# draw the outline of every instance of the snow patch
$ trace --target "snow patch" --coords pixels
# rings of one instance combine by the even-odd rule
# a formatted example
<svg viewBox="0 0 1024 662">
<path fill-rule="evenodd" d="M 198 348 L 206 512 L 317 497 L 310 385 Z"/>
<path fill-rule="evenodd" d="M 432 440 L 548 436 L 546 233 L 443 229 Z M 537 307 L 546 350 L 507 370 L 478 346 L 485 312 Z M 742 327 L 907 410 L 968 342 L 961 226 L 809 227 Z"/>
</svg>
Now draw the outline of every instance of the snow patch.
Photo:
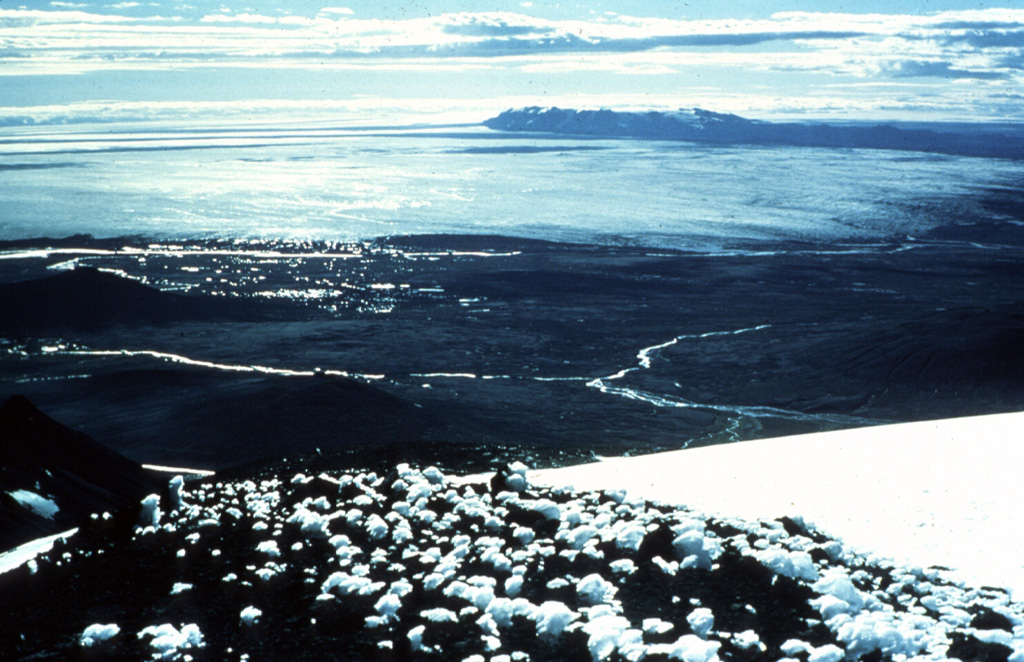
<svg viewBox="0 0 1024 662">
<path fill-rule="evenodd" d="M 262 610 L 250 605 L 244 608 L 240 613 L 240 622 L 245 625 L 251 626 L 258 622 L 262 614 Z"/>
<path fill-rule="evenodd" d="M 172 660 L 177 658 L 181 651 L 197 648 L 201 648 L 205 646 L 202 632 L 196 624 L 188 624 L 182 625 L 180 630 L 171 624 L 167 623 L 160 625 L 147 627 L 138 633 L 138 638 L 152 637 L 149 643 L 155 659 Z"/>
<path fill-rule="evenodd" d="M 671 644 L 655 644 L 648 648 L 648 654 L 663 654 L 671 659 L 680 660 L 684 662 L 717 662 L 718 658 L 717 652 L 721 646 L 721 642 L 706 641 L 693 634 L 688 634 L 681 637 Z"/>
<path fill-rule="evenodd" d="M 537 608 L 534 617 L 536 624 L 537 635 L 546 638 L 557 638 L 578 615 L 567 607 L 564 603 L 556 601 L 546 601 Z"/>
<path fill-rule="evenodd" d="M 160 502 L 160 496 L 155 494 L 150 494 L 141 501 L 142 507 L 139 517 L 139 525 L 144 531 L 147 529 L 154 529 L 160 525 L 162 512 L 159 506 Z"/>
<path fill-rule="evenodd" d="M 693 610 L 687 617 L 687 621 L 695 634 L 702 639 L 706 639 L 714 624 L 714 616 L 712 610 L 702 607 Z"/>
<path fill-rule="evenodd" d="M 79 639 L 81 646 L 86 647 L 90 647 L 96 644 L 110 639 L 119 634 L 121 628 L 116 624 L 94 624 L 85 628 Z"/>
<path fill-rule="evenodd" d="M 31 491 L 22 489 L 19 489 L 6 493 L 12 497 L 23 507 L 44 518 L 53 520 L 55 515 L 59 513 L 60 509 L 55 501 L 51 499 Z"/>
</svg>

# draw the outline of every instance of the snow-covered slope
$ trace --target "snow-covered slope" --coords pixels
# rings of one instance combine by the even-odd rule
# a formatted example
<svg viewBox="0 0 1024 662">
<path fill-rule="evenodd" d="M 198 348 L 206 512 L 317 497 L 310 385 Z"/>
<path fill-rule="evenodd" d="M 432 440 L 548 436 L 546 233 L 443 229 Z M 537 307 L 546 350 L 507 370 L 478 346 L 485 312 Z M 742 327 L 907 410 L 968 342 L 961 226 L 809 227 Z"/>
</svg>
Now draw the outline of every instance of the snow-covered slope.
<svg viewBox="0 0 1024 662">
<path fill-rule="evenodd" d="M 947 154 L 1015 159 L 1024 159 L 1024 140 L 1019 132 L 984 130 L 940 125 L 933 130 L 885 125 L 802 123 L 775 123 L 751 120 L 732 114 L 718 113 L 698 108 L 673 111 L 636 112 L 529 107 L 508 110 L 484 122 L 485 127 L 501 131 L 538 132 L 587 136 L 624 137 L 722 144 L 751 144 L 904 150 Z"/>
<path fill-rule="evenodd" d="M 532 472 L 531 479 L 542 484 L 590 489 L 622 488 L 632 496 L 680 504 L 712 514 L 752 518 L 798 517 L 866 553 L 886 556 L 918 566 L 941 565 L 955 569 L 956 575 L 977 585 L 1005 586 L 1024 598 L 1024 479 L 1024 412 L 873 427 L 746 442 L 629 458 L 616 458 L 581 466 Z"/>
</svg>

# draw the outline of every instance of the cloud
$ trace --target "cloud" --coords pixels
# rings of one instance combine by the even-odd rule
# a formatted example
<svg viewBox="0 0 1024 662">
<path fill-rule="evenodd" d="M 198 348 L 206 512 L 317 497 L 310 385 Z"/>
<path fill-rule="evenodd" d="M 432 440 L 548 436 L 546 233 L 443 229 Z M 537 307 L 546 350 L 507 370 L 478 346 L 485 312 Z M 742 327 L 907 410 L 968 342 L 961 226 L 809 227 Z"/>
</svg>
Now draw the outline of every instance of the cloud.
<svg viewBox="0 0 1024 662">
<path fill-rule="evenodd" d="M 548 21 L 521 14 L 499 12 L 450 14 L 401 20 L 354 19 L 346 8 L 326 8 L 311 18 L 299 15 L 273 16 L 249 12 L 208 14 L 197 19 L 150 17 L 146 18 L 68 11 L 0 10 L 0 25 L 11 37 L 7 47 L 15 52 L 23 48 L 39 56 L 51 55 L 51 61 L 131 62 L 158 53 L 168 61 L 177 57 L 183 62 L 216 61 L 217 57 L 240 58 L 275 57 L 297 59 L 320 56 L 345 57 L 437 58 L 526 56 L 539 57 L 562 53 L 601 54 L 696 48 L 740 48 L 772 42 L 841 41 L 862 34 L 848 31 L 799 30 L 764 22 L 700 22 L 620 17 L 583 21 Z M 108 29 L 98 33 L 91 25 L 123 23 L 123 30 Z"/>
<path fill-rule="evenodd" d="M 510 14 L 458 14 L 448 16 L 446 22 L 440 27 L 445 33 L 469 37 L 520 37 L 526 35 L 530 35 L 537 38 L 551 35 L 560 32 L 554 26 L 531 20 L 525 16 Z"/>
<path fill-rule="evenodd" d="M 1012 30 L 1002 29 L 971 30 L 955 36 L 951 36 L 946 39 L 949 44 L 964 43 L 975 49 L 985 49 L 1006 48 L 1019 49 L 1024 48 L 1024 27 Z"/>
<path fill-rule="evenodd" d="M 497 82 L 511 71 L 530 74 L 586 75 L 593 72 L 647 78 L 633 90 L 673 74 L 724 90 L 728 85 L 757 84 L 772 94 L 784 87 L 790 97 L 807 85 L 822 86 L 824 80 L 893 82 L 905 90 L 914 85 L 937 87 L 944 81 L 990 81 L 992 89 L 1022 81 L 1024 68 L 1024 11 L 1003 9 L 944 12 L 929 15 L 784 12 L 760 20 L 692 20 L 600 14 L 553 20 L 530 15 L 528 6 L 518 12 L 467 12 L 389 20 L 359 17 L 346 6 L 327 6 L 307 14 L 278 15 L 254 10 L 160 17 L 89 12 L 63 5 L 46 10 L 0 9 L 0 27 L 6 39 L 0 55 L 0 72 L 5 75 L 158 68 L 178 66 L 283 67 L 311 70 L 428 71 L 449 73 L 490 71 Z M 499 91 L 499 83 L 491 82 L 488 90 Z"/>
<path fill-rule="evenodd" d="M 85 26 L 97 23 L 126 23 L 124 34 L 116 36 L 126 59 L 132 57 L 131 48 L 137 44 L 141 51 L 194 52 L 195 41 L 216 50 L 222 42 L 250 53 L 271 52 L 284 56 L 296 51 L 309 52 L 308 46 L 296 49 L 294 45 L 308 39 L 330 42 L 323 52 L 365 54 L 400 57 L 426 56 L 449 57 L 563 53 L 632 52 L 687 48 L 745 48 L 770 43 L 840 42 L 873 35 L 864 19 L 832 22 L 819 15 L 803 14 L 784 15 L 779 19 L 756 21 L 693 21 L 604 15 L 597 19 L 550 21 L 523 14 L 503 12 L 464 13 L 400 20 L 355 20 L 348 8 L 326 7 L 312 17 L 297 15 L 277 17 L 252 12 L 208 14 L 198 21 L 178 19 L 179 24 L 193 28 L 180 30 L 172 36 L 151 27 L 168 24 L 165 17 L 142 18 L 72 11 L 0 10 L 0 28 L 33 28 L 33 35 L 20 35 L 36 49 L 46 50 L 48 45 L 64 56 L 76 49 L 88 54 L 93 35 Z M 265 33 L 242 28 L 261 25 L 291 29 Z M 203 29 L 212 24 L 221 27 L 217 32 Z M 52 31 L 39 31 L 41 25 L 54 26 Z"/>
<path fill-rule="evenodd" d="M 930 77 L 943 78 L 952 80 L 958 79 L 996 80 L 1006 78 L 1006 74 L 998 71 L 975 71 L 953 67 L 951 63 L 942 61 L 905 60 L 891 63 L 883 69 L 886 74 L 895 78 L 907 78 Z"/>
<path fill-rule="evenodd" d="M 353 10 L 347 7 L 324 7 L 319 9 L 318 15 L 341 15 L 346 16 L 355 14 Z"/>
<path fill-rule="evenodd" d="M 665 57 L 655 59 L 644 57 L 626 56 L 606 54 L 600 56 L 583 58 L 572 54 L 547 58 L 542 61 L 525 64 L 519 67 L 520 71 L 527 73 L 554 74 L 572 74 L 582 72 L 592 73 L 596 72 L 646 76 L 679 74 L 680 69 L 664 61 Z"/>
<path fill-rule="evenodd" d="M 30 28 L 34 30 L 44 26 L 56 26 L 60 28 L 70 25 L 111 23 L 116 24 L 137 23 L 145 19 L 140 19 L 118 15 L 97 14 L 75 10 L 68 11 L 63 4 L 61 9 L 55 11 L 32 9 L 0 9 L 0 28 L 13 29 Z M 39 34 L 42 38 L 45 45 L 46 34 Z M 66 5 L 66 7 L 73 7 L 76 5 Z"/>
<path fill-rule="evenodd" d="M 1016 53 L 1010 54 L 1003 57 L 998 60 L 998 65 L 1004 68 L 1009 69 L 1024 71 L 1024 51 Z"/>
<path fill-rule="evenodd" d="M 284 17 L 281 18 L 249 13 L 244 13 L 240 14 L 212 14 L 204 16 L 199 20 L 203 23 L 220 23 L 225 24 L 236 23 L 252 25 L 257 24 L 269 25 L 270 24 L 278 24 Z"/>
<path fill-rule="evenodd" d="M 210 102 L 184 101 L 155 101 L 135 102 L 91 101 L 38 106 L 0 106 L 0 126 L 40 125 L 152 121 L 218 117 L 225 120 L 244 120 L 258 114 L 274 114 L 286 116 L 291 120 L 307 119 L 320 120 L 329 119 L 341 128 L 347 122 L 363 124 L 368 114 L 385 123 L 408 117 L 410 107 L 416 108 L 418 113 L 447 117 L 460 122 L 476 121 L 497 110 L 492 104 L 482 108 L 475 102 L 461 102 L 446 98 L 412 98 L 399 100 L 382 98 L 358 98 L 342 100 L 278 100 L 272 99 Z M 497 99 L 497 109 L 522 105 L 526 100 L 519 98 Z"/>
<path fill-rule="evenodd" d="M 953 31 L 980 30 L 1003 30 L 1013 28 L 1020 25 L 1020 20 L 1008 20 L 998 21 L 969 21 L 965 20 L 953 21 L 935 24 L 933 28 L 938 30 Z"/>
</svg>

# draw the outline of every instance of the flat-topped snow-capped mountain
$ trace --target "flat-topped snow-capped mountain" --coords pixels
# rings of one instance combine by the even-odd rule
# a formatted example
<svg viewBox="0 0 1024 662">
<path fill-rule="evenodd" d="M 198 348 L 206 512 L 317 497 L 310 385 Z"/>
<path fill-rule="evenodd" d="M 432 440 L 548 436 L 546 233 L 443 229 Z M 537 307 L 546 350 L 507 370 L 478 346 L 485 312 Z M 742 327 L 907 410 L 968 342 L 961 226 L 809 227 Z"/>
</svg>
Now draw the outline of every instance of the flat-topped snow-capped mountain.
<svg viewBox="0 0 1024 662">
<path fill-rule="evenodd" d="M 498 131 L 551 133 L 583 136 L 616 137 L 687 141 L 717 144 L 752 144 L 838 148 L 860 148 L 926 152 L 955 155 L 1016 159 L 1024 159 L 1024 140 L 1019 131 L 937 123 L 933 128 L 899 127 L 888 124 L 777 123 L 747 119 L 737 115 L 715 112 L 699 108 L 642 112 L 528 107 L 507 110 L 483 123 L 487 127 Z"/>
</svg>

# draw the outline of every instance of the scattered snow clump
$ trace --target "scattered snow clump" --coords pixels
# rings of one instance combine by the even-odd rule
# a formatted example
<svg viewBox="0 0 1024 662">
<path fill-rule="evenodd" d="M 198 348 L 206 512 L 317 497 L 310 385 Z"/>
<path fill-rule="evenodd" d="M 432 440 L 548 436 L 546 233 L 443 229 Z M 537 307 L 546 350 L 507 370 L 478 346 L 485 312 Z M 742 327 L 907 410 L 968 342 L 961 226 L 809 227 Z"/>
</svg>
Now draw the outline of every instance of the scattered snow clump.
<svg viewBox="0 0 1024 662">
<path fill-rule="evenodd" d="M 831 644 L 812 649 L 807 662 L 840 662 L 846 655 L 843 649 Z"/>
<path fill-rule="evenodd" d="M 80 636 L 80 644 L 84 647 L 90 647 L 97 643 L 107 640 L 115 636 L 121 631 L 117 624 L 94 624 L 87 627 Z"/>
<path fill-rule="evenodd" d="M 623 617 L 609 613 L 603 613 L 588 622 L 583 629 L 588 635 L 588 649 L 594 662 L 599 662 L 608 658 L 617 650 L 631 643 L 642 641 L 642 632 L 638 630 L 631 630 L 629 620 Z"/>
<path fill-rule="evenodd" d="M 453 623 L 458 623 L 458 618 L 454 611 L 444 608 L 433 608 L 421 612 L 421 616 L 431 622 L 438 623 L 448 622 Z"/>
<path fill-rule="evenodd" d="M 537 635 L 546 638 L 557 638 L 577 615 L 562 602 L 554 601 L 546 601 L 536 610 L 535 617 Z"/>
<path fill-rule="evenodd" d="M 280 552 L 276 541 L 272 540 L 267 540 L 259 543 L 257 547 L 257 551 L 266 554 L 268 557 L 275 558 L 280 556 Z"/>
<path fill-rule="evenodd" d="M 693 567 L 711 570 L 712 562 L 718 558 L 722 552 L 721 546 L 718 541 L 705 536 L 703 529 L 692 529 L 682 533 L 674 539 L 672 544 L 676 551 L 683 560 L 683 568 Z"/>
<path fill-rule="evenodd" d="M 820 576 L 810 555 L 806 552 L 789 552 L 776 548 L 757 550 L 755 556 L 760 563 L 780 575 L 812 581 L 818 580 Z"/>
<path fill-rule="evenodd" d="M 594 605 L 608 601 L 614 596 L 617 590 L 614 585 L 602 578 L 599 574 L 593 573 L 583 578 L 577 585 L 576 589 L 581 598 L 584 603 Z"/>
<path fill-rule="evenodd" d="M 262 611 L 255 607 L 250 605 L 243 609 L 240 614 L 240 619 L 243 624 L 248 625 L 252 625 L 256 623 L 262 615 Z"/>
<path fill-rule="evenodd" d="M 148 626 L 138 633 L 138 638 L 153 637 L 149 645 L 154 651 L 154 658 L 159 659 L 174 659 L 179 655 L 179 651 L 194 648 L 200 648 L 205 646 L 202 633 L 197 624 L 185 624 L 179 630 L 172 625 L 168 623 L 157 626 Z"/>
<path fill-rule="evenodd" d="M 712 610 L 702 607 L 693 610 L 687 617 L 687 621 L 694 633 L 702 639 L 706 639 L 708 634 L 714 625 L 714 616 Z"/>
<path fill-rule="evenodd" d="M 144 528 L 151 527 L 155 528 L 159 526 L 162 513 L 159 507 L 160 497 L 155 494 L 150 494 L 142 500 L 142 508 L 139 518 L 139 526 Z"/>
<path fill-rule="evenodd" d="M 184 504 L 183 497 L 183 490 L 184 480 L 181 475 L 177 475 L 169 482 L 169 493 L 171 510 L 173 511 L 181 509 Z"/>
<path fill-rule="evenodd" d="M 616 537 L 616 546 L 620 549 L 625 549 L 633 551 L 638 551 L 646 533 L 645 529 L 638 523 L 630 523 L 620 529 Z"/>
<path fill-rule="evenodd" d="M 706 641 L 693 634 L 688 634 L 681 637 L 675 642 L 671 644 L 656 644 L 648 648 L 648 654 L 663 654 L 672 659 L 683 660 L 687 662 L 712 662 L 718 660 L 717 652 L 722 643 Z"/>
</svg>

